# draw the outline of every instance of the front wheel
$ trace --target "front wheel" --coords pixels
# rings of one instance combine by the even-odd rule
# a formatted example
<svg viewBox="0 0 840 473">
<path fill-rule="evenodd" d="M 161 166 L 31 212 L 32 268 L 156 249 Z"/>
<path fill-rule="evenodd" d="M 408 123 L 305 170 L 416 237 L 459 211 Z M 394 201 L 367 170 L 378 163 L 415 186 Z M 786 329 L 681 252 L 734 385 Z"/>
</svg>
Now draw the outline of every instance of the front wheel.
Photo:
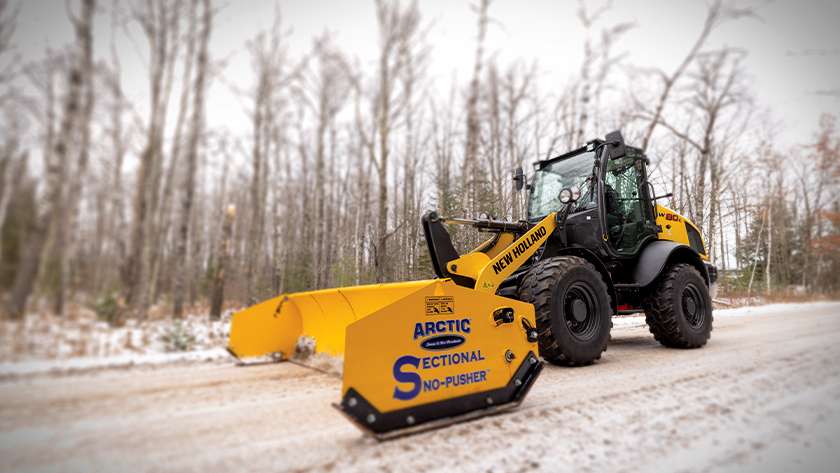
<svg viewBox="0 0 840 473">
<path fill-rule="evenodd" d="M 645 298 L 644 303 L 647 324 L 655 339 L 665 346 L 676 348 L 697 348 L 705 345 L 710 337 L 713 320 L 711 299 L 706 282 L 697 269 L 688 264 L 677 264 L 667 270 Z"/>
<path fill-rule="evenodd" d="M 589 364 L 598 359 L 606 348 L 610 338 L 611 320 L 612 313 L 608 289 L 600 273 L 588 262 L 582 258 L 573 256 L 559 256 L 540 261 L 525 275 L 519 288 L 519 299 L 534 305 L 539 339 L 540 355 L 553 364 L 572 366 Z"/>
</svg>

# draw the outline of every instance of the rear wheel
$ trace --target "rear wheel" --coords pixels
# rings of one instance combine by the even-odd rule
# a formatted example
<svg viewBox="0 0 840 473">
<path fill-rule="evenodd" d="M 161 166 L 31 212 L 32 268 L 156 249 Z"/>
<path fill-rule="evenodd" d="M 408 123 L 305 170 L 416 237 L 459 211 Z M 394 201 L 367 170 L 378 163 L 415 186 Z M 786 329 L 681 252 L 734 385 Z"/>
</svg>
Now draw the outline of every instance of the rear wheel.
<svg viewBox="0 0 840 473">
<path fill-rule="evenodd" d="M 599 272 L 588 262 L 582 258 L 573 256 L 561 256 L 540 261 L 525 275 L 519 288 L 519 299 L 534 304 L 541 356 L 552 363 L 570 366 L 589 364 L 598 359 L 606 348 L 610 338 L 611 320 L 612 311 L 607 287 Z"/>
<path fill-rule="evenodd" d="M 696 348 L 705 345 L 710 337 L 713 321 L 711 300 L 706 282 L 697 269 L 688 264 L 677 264 L 667 270 L 644 300 L 644 307 L 648 326 L 655 339 L 665 346 L 676 348 Z"/>
</svg>

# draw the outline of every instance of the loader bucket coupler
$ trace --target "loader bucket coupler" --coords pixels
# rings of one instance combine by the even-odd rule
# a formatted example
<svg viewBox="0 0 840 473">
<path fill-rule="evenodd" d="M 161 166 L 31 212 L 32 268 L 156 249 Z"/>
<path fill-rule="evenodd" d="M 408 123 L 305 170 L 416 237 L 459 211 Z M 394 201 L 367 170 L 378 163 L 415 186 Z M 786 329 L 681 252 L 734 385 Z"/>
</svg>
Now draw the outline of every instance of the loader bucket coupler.
<svg viewBox="0 0 840 473">
<path fill-rule="evenodd" d="M 516 406 L 521 402 L 540 372 L 543 363 L 538 359 L 533 305 L 459 286 L 447 278 L 426 282 L 420 289 L 349 325 L 347 331 L 341 404 L 335 406 L 364 432 L 383 439 L 423 430 L 502 411 Z"/>
<path fill-rule="evenodd" d="M 435 280 L 358 286 L 287 294 L 256 304 L 233 315 L 228 350 L 239 359 L 279 354 L 284 359 L 292 358 L 300 336 L 308 336 L 315 340 L 315 352 L 339 356 L 344 354 L 345 340 L 345 331 L 348 325 L 404 298 L 428 285 Z"/>
</svg>

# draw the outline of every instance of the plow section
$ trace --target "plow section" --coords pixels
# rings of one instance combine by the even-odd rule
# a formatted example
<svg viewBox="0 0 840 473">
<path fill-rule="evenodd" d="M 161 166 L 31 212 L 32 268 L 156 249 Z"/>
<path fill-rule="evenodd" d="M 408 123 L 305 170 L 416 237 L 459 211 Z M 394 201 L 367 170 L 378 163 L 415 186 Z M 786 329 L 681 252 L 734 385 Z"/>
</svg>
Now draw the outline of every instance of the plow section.
<svg viewBox="0 0 840 473">
<path fill-rule="evenodd" d="M 315 352 L 344 356 L 342 399 L 336 407 L 364 432 L 382 439 L 493 413 L 514 407 L 524 398 L 543 366 L 539 359 L 533 305 L 459 286 L 447 278 L 434 280 L 363 286 L 283 295 L 234 314 L 228 350 L 239 359 L 270 355 L 283 359 L 291 358 L 301 335 L 315 339 Z"/>
<path fill-rule="evenodd" d="M 436 280 L 396 303 L 383 308 L 348 326 L 341 405 L 337 406 L 347 417 L 363 430 L 380 438 L 387 438 L 443 425 L 515 407 L 525 396 L 541 370 L 534 326 L 532 305 L 458 286 L 449 280 Z"/>
<path fill-rule="evenodd" d="M 430 280 L 387 284 L 367 285 L 287 294 L 262 302 L 233 315 L 228 350 L 239 359 L 272 355 L 287 359 L 293 356 L 298 339 L 302 336 L 312 337 L 316 343 L 315 352 L 337 356 L 344 355 L 345 331 L 348 325 L 394 303 L 435 281 Z"/>
</svg>

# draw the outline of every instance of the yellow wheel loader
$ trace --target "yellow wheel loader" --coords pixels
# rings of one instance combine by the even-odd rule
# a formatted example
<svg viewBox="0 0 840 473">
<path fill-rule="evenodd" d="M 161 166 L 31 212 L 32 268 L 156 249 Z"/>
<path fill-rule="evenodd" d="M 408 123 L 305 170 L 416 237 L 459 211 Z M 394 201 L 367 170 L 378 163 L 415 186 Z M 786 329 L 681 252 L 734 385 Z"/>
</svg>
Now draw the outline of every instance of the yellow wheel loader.
<svg viewBox="0 0 840 473">
<path fill-rule="evenodd" d="M 521 403 L 542 369 L 542 359 L 558 365 L 587 365 L 598 359 L 609 343 L 612 314 L 644 312 L 652 335 L 665 346 L 683 348 L 703 347 L 713 329 L 710 289 L 716 278 L 716 269 L 709 263 L 699 230 L 688 219 L 659 204 L 647 176 L 648 160 L 641 150 L 626 145 L 618 131 L 568 153 L 535 163 L 535 174 L 528 184 L 521 168 L 512 177 L 517 190 L 528 187 L 528 219 L 516 222 L 446 218 L 430 212 L 423 216 L 422 224 L 437 279 L 341 288 L 282 295 L 234 314 L 228 349 L 237 358 L 271 356 L 283 359 L 293 357 L 300 340 L 314 341 L 316 352 L 344 357 L 342 396 L 337 408 L 364 431 L 382 439 L 510 409 Z M 491 237 L 468 254 L 458 255 L 444 224 L 464 224 L 489 233 Z"/>
</svg>

